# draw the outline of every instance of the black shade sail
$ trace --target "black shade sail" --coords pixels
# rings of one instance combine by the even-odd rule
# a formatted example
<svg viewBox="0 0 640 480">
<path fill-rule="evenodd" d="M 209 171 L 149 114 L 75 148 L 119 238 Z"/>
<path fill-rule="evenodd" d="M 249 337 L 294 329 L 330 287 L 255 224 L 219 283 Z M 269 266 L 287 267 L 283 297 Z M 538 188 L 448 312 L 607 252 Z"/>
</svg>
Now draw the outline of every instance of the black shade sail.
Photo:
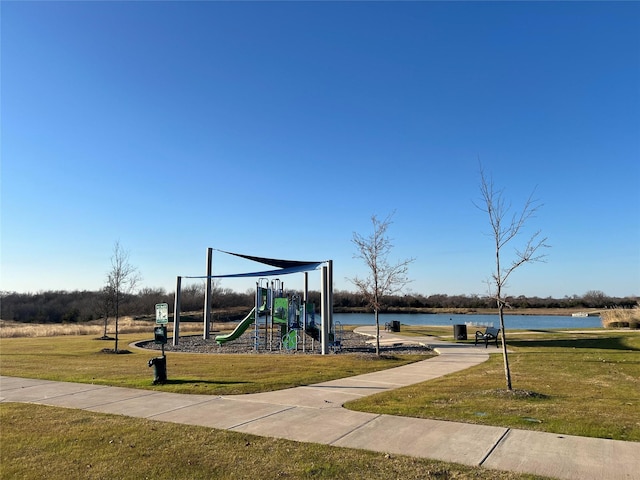
<svg viewBox="0 0 640 480">
<path fill-rule="evenodd" d="M 225 251 L 216 249 L 217 251 L 236 256 L 274 267 L 279 269 L 254 272 L 206 276 L 187 276 L 183 277 L 195 279 L 202 278 L 232 278 L 255 277 L 264 277 L 282 275 L 310 271 L 318 269 L 326 261 L 300 261 L 277 259 L 259 257 Z"/>
</svg>

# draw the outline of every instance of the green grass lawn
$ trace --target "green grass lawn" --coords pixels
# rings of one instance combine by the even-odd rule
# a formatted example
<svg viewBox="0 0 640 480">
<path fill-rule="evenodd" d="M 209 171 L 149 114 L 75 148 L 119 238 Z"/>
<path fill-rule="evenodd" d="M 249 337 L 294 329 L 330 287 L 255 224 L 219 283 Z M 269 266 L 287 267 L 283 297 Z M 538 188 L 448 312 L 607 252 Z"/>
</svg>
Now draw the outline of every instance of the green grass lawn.
<svg viewBox="0 0 640 480">
<path fill-rule="evenodd" d="M 438 419 L 612 439 L 640 441 L 640 333 L 634 332 L 592 330 L 588 333 L 526 332 L 509 336 L 510 363 L 514 393 L 507 393 L 501 350 L 489 346 L 490 360 L 473 368 L 427 382 L 376 395 L 348 403 L 347 408 L 370 412 Z"/>
<path fill-rule="evenodd" d="M 261 437 L 209 428 L 176 424 L 48 406 L 11 403 L 0 405 L 0 422 L 2 426 L 0 457 L 0 479 L 43 479 L 51 480 L 84 479 L 250 479 L 363 479 L 458 479 L 534 480 L 542 477 L 470 467 L 423 459 Z"/>
<path fill-rule="evenodd" d="M 101 352 L 102 348 L 113 348 L 113 342 L 104 342 L 89 336 L 60 336 L 54 337 L 20 338 L 0 338 L 0 372 L 4 375 L 64 381 L 149 389 L 179 393 L 225 395 L 263 392 L 316 383 L 391 368 L 424 359 L 425 355 L 371 357 L 352 355 L 294 355 L 250 354 L 244 355 L 167 353 L 167 368 L 169 381 L 163 385 L 152 386 L 153 369 L 148 367 L 147 361 L 161 353 L 157 351 L 144 351 L 128 347 L 131 353 L 115 355 Z M 121 348 L 126 348 L 128 344 L 146 338 L 142 333 L 120 335 Z"/>
<path fill-rule="evenodd" d="M 0 421 L 2 425 L 0 478 L 252 478 L 371 478 L 373 471 L 378 478 L 473 479 L 533 479 L 537 477 L 397 456 L 251 436 L 233 432 L 45 406 L 20 404 L 0 404 Z M 510 360 L 515 394 L 506 393 L 502 357 L 496 348 L 490 346 L 491 360 L 475 367 L 431 381 L 351 402 L 347 407 L 370 412 L 450 420 L 624 440 L 640 441 L 640 332 L 592 330 L 587 333 L 517 332 L 509 336 Z M 168 354 L 169 384 L 151 387 L 152 373 L 146 362 L 158 353 L 130 349 L 132 353 L 119 355 L 101 353 L 102 348 L 110 348 L 112 343 L 81 337 L 13 338 L 0 340 L 0 374 L 188 393 L 221 394 L 258 392 L 306 384 L 388 368 L 413 361 L 418 357 L 373 359 L 348 355 L 309 356 L 287 355 L 226 355 Z M 121 335 L 122 347 L 144 336 L 140 334 Z M 403 327 L 402 333 L 425 334 L 421 327 Z M 425 329 L 432 334 L 450 335 L 449 330 Z"/>
<path fill-rule="evenodd" d="M 473 368 L 427 382 L 364 398 L 347 404 L 347 408 L 369 412 L 439 419 L 622 440 L 640 441 L 640 331 L 605 331 L 596 329 L 587 333 L 535 332 L 514 332 L 509 336 L 510 362 L 515 394 L 506 393 L 501 351 L 489 346 L 490 360 Z M 116 355 L 102 353 L 105 343 L 88 336 L 70 337 L 14 338 L 0 340 L 0 374 L 185 393 L 212 394 L 240 394 L 274 390 L 340 378 L 401 365 L 424 357 L 390 357 L 378 359 L 351 355 L 239 355 L 167 354 L 169 383 L 152 387 L 153 372 L 146 362 L 158 353 L 131 349 L 132 353 Z M 438 332 L 428 327 L 403 328 L 403 333 Z M 122 335 L 122 346 L 141 338 L 141 334 Z"/>
</svg>

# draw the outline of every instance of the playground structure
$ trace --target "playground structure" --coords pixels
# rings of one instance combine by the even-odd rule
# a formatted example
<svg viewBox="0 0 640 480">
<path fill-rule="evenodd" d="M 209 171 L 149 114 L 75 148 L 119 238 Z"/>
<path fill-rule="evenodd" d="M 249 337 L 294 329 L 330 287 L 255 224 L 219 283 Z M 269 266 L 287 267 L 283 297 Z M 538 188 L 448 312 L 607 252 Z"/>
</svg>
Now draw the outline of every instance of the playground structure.
<svg viewBox="0 0 640 480">
<path fill-rule="evenodd" d="M 212 295 L 211 283 L 213 279 L 224 278 L 258 277 L 254 307 L 230 334 L 216 336 L 215 340 L 219 345 L 236 340 L 254 324 L 254 350 L 280 348 L 288 350 L 297 349 L 301 346 L 304 351 L 309 337 L 312 345 L 316 341 L 320 341 L 320 351 L 323 355 L 340 348 L 341 326 L 333 323 L 333 272 L 331 260 L 315 262 L 292 261 L 258 257 L 218 250 L 217 251 L 275 267 L 275 270 L 219 275 L 212 275 L 212 248 L 207 248 L 207 274 L 203 276 L 177 276 L 174 312 L 174 330 L 173 345 L 179 345 L 180 304 L 181 278 L 205 279 L 205 291 L 203 323 L 203 339 L 209 339 L 212 325 L 211 313 Z M 319 326 L 316 322 L 315 305 L 308 303 L 308 271 L 321 270 L 321 320 Z M 303 295 L 287 295 L 279 278 L 268 282 L 268 277 L 287 275 L 296 273 L 304 273 L 304 286 Z"/>
<path fill-rule="evenodd" d="M 255 306 L 243 320 L 239 322 L 235 329 L 230 333 L 216 336 L 215 341 L 220 345 L 236 340 L 254 325 L 253 340 L 254 349 L 258 351 L 262 348 L 270 350 L 299 350 L 306 351 L 310 341 L 312 350 L 315 342 L 321 341 L 321 331 L 315 321 L 315 304 L 308 302 L 303 302 L 299 294 L 287 295 L 279 278 L 269 282 L 267 278 L 260 278 L 256 284 Z M 334 324 L 329 333 L 328 347 L 334 351 L 341 347 L 341 325 Z"/>
</svg>

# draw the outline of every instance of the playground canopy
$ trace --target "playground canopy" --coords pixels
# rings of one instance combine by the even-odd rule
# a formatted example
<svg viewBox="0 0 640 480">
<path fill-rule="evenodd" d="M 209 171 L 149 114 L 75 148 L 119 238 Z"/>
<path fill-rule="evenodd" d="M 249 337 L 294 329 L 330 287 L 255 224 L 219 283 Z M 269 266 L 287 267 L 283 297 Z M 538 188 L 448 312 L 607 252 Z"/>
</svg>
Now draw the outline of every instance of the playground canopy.
<svg viewBox="0 0 640 480">
<path fill-rule="evenodd" d="M 322 311 L 327 313 L 321 316 L 321 332 L 322 354 L 328 353 L 328 338 L 332 323 L 333 298 L 332 281 L 332 260 L 318 261 L 300 261 L 268 258 L 242 254 L 216 249 L 217 251 L 242 258 L 273 267 L 278 267 L 274 270 L 265 270 L 253 272 L 217 275 L 212 275 L 212 254 L 213 248 L 209 247 L 207 251 L 207 275 L 201 276 L 177 276 L 174 313 L 174 327 L 173 346 L 178 345 L 180 313 L 180 295 L 182 278 L 197 279 L 263 277 L 276 276 L 322 269 L 322 289 L 321 293 Z M 207 287 L 205 292 L 204 321 L 203 339 L 208 339 L 211 325 L 211 282 L 207 282 Z M 307 299 L 307 276 L 305 273 L 304 302 L 305 306 Z"/>
<path fill-rule="evenodd" d="M 248 255 L 225 251 L 216 249 L 217 251 L 254 261 L 262 264 L 277 267 L 275 270 L 268 270 L 253 272 L 205 276 L 186 276 L 183 278 L 232 278 L 255 277 L 264 277 L 282 275 L 316 270 L 327 261 L 301 261 L 267 258 Z"/>
</svg>

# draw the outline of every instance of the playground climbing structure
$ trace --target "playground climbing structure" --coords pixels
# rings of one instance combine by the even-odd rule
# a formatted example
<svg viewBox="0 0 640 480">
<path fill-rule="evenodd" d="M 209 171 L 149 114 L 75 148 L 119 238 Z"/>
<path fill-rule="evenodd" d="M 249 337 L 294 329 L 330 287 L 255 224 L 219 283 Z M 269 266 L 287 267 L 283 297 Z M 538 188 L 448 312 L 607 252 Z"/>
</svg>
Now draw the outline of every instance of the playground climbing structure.
<svg viewBox="0 0 640 480">
<path fill-rule="evenodd" d="M 320 350 L 323 355 L 340 346 L 339 332 L 333 324 L 333 264 L 332 260 L 311 262 L 284 260 L 259 257 L 217 250 L 222 253 L 236 256 L 274 267 L 277 269 L 256 272 L 212 275 L 212 248 L 207 248 L 207 274 L 203 276 L 177 276 L 174 312 L 174 333 L 173 344 L 177 345 L 179 341 L 180 299 L 181 282 L 182 278 L 202 279 L 206 281 L 204 312 L 203 338 L 208 340 L 211 329 L 211 283 L 213 279 L 224 278 L 257 277 L 255 302 L 255 306 L 230 334 L 216 336 L 215 340 L 219 345 L 238 339 L 252 324 L 254 327 L 254 345 L 256 350 L 280 348 L 289 349 L 307 348 L 307 342 L 320 342 Z M 315 305 L 308 303 L 308 271 L 321 270 L 321 307 L 320 324 L 316 323 Z M 304 273 L 304 288 L 302 297 L 296 294 L 286 295 L 283 288 L 283 283 L 278 279 L 269 281 L 269 277 L 289 275 L 295 273 Z"/>
<path fill-rule="evenodd" d="M 216 336 L 215 340 L 219 345 L 236 340 L 242 335 L 253 325 L 253 341 L 255 350 L 300 350 L 305 351 L 309 348 L 313 350 L 316 342 L 320 341 L 320 329 L 315 322 L 315 304 L 303 301 L 299 294 L 288 294 L 284 291 L 282 282 L 278 279 L 269 282 L 267 278 L 262 278 L 256 283 L 255 306 L 231 333 Z M 340 342 L 341 330 L 334 327 L 329 333 L 329 348 L 335 351 Z"/>
</svg>

